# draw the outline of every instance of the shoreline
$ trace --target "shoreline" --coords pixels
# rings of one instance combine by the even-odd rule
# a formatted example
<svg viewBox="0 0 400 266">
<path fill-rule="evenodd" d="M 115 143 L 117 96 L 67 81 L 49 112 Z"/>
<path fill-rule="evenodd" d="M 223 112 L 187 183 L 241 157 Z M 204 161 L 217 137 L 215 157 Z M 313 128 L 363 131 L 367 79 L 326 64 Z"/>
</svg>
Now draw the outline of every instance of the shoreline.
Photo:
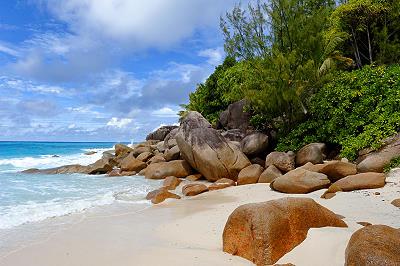
<svg viewBox="0 0 400 266">
<path fill-rule="evenodd" d="M 132 206 L 120 209 L 114 204 L 84 213 L 61 218 L 80 218 L 77 223 L 63 227 L 45 241 L 22 248 L 0 259 L 0 265 L 32 265 L 32 260 L 37 265 L 130 265 L 134 263 L 138 265 L 205 265 L 253 265 L 250 261 L 222 252 L 222 231 L 229 215 L 236 207 L 248 203 L 260 202 L 285 197 L 308 197 L 343 217 L 349 228 L 329 228 L 311 229 L 306 240 L 279 260 L 278 263 L 293 263 L 298 266 L 305 265 L 320 265 L 324 262 L 331 261 L 333 265 L 344 265 L 344 250 L 353 232 L 362 227 L 356 222 L 369 222 L 373 224 L 385 224 L 396 228 L 400 228 L 400 210 L 389 203 L 400 190 L 400 168 L 391 172 L 387 180 L 387 184 L 384 188 L 341 193 L 329 200 L 319 198 L 325 190 L 320 190 L 304 195 L 293 194 L 289 195 L 273 191 L 265 184 L 257 184 L 231 187 L 226 189 L 208 192 L 197 196 L 180 200 L 169 200 L 137 212 L 132 212 Z M 377 191 L 381 195 L 374 195 Z M 182 185 L 177 188 L 178 192 Z"/>
</svg>

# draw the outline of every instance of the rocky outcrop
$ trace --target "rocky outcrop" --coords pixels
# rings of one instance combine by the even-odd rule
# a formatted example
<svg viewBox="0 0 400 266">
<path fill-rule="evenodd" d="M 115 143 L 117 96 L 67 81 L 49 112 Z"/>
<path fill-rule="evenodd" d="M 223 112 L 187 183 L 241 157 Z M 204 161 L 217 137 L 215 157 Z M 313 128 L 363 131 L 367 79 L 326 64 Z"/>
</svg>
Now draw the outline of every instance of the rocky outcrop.
<svg viewBox="0 0 400 266">
<path fill-rule="evenodd" d="M 178 146 L 175 146 L 171 148 L 166 150 L 164 154 L 164 157 L 166 161 L 170 161 L 179 159 L 180 155 L 180 151 Z"/>
<path fill-rule="evenodd" d="M 309 228 L 317 228 L 329 226 L 336 227 L 346 227 L 347 225 L 335 214 L 329 210 L 318 204 L 314 200 L 306 198 L 283 198 L 260 203 L 255 203 L 243 205 L 237 208 L 229 217 L 224 229 L 223 236 L 223 251 L 235 255 L 240 256 L 253 262 L 258 266 L 271 265 L 275 263 L 283 256 L 306 239 Z"/>
<path fill-rule="evenodd" d="M 153 132 L 147 135 L 146 140 L 154 140 L 163 141 L 168 134 L 174 129 L 178 127 L 176 126 L 162 126 Z"/>
<path fill-rule="evenodd" d="M 87 166 L 87 172 L 85 173 L 94 175 L 97 174 L 105 174 L 111 171 L 116 164 L 116 162 L 113 158 L 110 158 L 106 159 L 100 159 L 94 163 Z"/>
<path fill-rule="evenodd" d="M 194 183 L 195 184 L 189 184 L 182 187 L 182 193 L 186 196 L 194 196 L 208 191 L 208 187 L 206 185 L 202 184 L 198 184 Z"/>
<path fill-rule="evenodd" d="M 223 179 L 218 180 L 209 186 L 208 188 L 210 191 L 215 190 L 223 189 L 228 187 L 233 186 L 235 185 L 235 181 L 225 178 L 221 178 Z"/>
<path fill-rule="evenodd" d="M 133 171 L 138 172 L 147 167 L 147 164 L 144 162 L 135 158 L 131 152 L 130 154 L 123 159 L 120 164 L 120 167 L 122 171 Z"/>
<path fill-rule="evenodd" d="M 377 151 L 364 154 L 358 159 L 359 163 L 357 166 L 358 172 L 377 172 L 381 173 L 386 165 L 390 163 L 391 160 L 395 158 L 400 156 L 400 133 L 395 136 L 384 140 L 385 145 L 381 149 Z"/>
<path fill-rule="evenodd" d="M 239 148 L 231 144 L 220 134 L 216 130 L 212 128 L 209 122 L 197 112 L 189 112 L 181 122 L 181 126 L 176 138 L 182 156 L 188 163 L 208 180 L 212 182 L 222 178 L 228 178 L 236 181 L 239 172 L 244 168 L 250 164 L 250 163 L 246 156 L 241 152 Z"/>
<path fill-rule="evenodd" d="M 241 170 L 238 176 L 237 180 L 237 184 L 240 185 L 253 184 L 257 183 L 260 176 L 264 169 L 260 165 L 254 164 L 255 165 L 251 165 Z"/>
<path fill-rule="evenodd" d="M 260 176 L 258 182 L 261 183 L 270 183 L 274 181 L 274 180 L 282 175 L 281 171 L 273 165 L 270 165 Z"/>
<path fill-rule="evenodd" d="M 271 188 L 277 191 L 285 193 L 296 194 L 304 194 L 312 192 L 320 189 L 329 187 L 330 183 L 329 179 L 325 174 L 313 172 L 300 168 L 287 173 L 286 174 L 276 178 L 271 184 Z"/>
<path fill-rule="evenodd" d="M 248 156 L 256 156 L 265 153 L 268 147 L 268 136 L 262 133 L 258 132 L 256 132 L 245 137 L 241 142 L 241 148 L 242 152 Z"/>
<path fill-rule="evenodd" d="M 295 169 L 295 155 L 289 152 L 288 153 L 280 152 L 272 152 L 266 156 L 266 161 L 265 165 L 267 169 L 270 165 L 273 165 L 285 173 Z"/>
<path fill-rule="evenodd" d="M 353 234 L 347 246 L 345 254 L 345 266 L 358 266 L 362 265 L 375 266 L 396 266 L 400 265 L 400 229 L 396 229 L 385 225 L 370 225 L 360 229 Z"/>
<path fill-rule="evenodd" d="M 182 180 L 174 176 L 168 176 L 170 177 L 166 177 L 163 183 L 163 186 L 169 190 L 175 190 L 178 185 L 182 182 Z"/>
<path fill-rule="evenodd" d="M 128 145 L 120 144 L 120 143 L 115 145 L 115 153 L 116 157 L 121 158 L 127 156 L 132 150 L 133 149 L 127 146 Z"/>
<path fill-rule="evenodd" d="M 48 169 L 41 169 L 33 168 L 22 171 L 21 173 L 28 174 L 50 174 L 48 175 L 55 174 L 69 174 L 78 173 L 87 174 L 89 170 L 87 166 L 85 166 L 74 164 L 76 165 L 67 165 L 59 167 Z"/>
<path fill-rule="evenodd" d="M 354 175 L 357 173 L 357 169 L 356 165 L 348 162 L 338 161 L 330 161 L 321 165 L 317 165 L 314 167 L 317 167 L 319 172 L 327 175 L 331 181 L 332 182 L 334 182 L 342 178 L 350 175 Z"/>
<path fill-rule="evenodd" d="M 244 108 L 246 104 L 246 100 L 241 100 L 234 103 L 230 104 L 226 110 L 222 112 L 221 112 L 218 123 L 218 128 L 223 128 L 228 130 L 231 129 L 239 129 L 243 131 L 244 131 L 248 128 L 250 123 L 249 122 L 251 117 L 250 113 L 245 111 Z"/>
<path fill-rule="evenodd" d="M 384 186 L 386 177 L 383 173 L 377 173 L 371 172 L 369 173 L 364 173 L 353 175 L 348 176 L 339 180 L 332 185 L 334 185 L 339 188 L 343 191 L 350 191 L 364 189 L 369 189 L 380 188 Z"/>
<path fill-rule="evenodd" d="M 296 165 L 301 166 L 309 162 L 313 163 L 314 164 L 321 164 L 325 158 L 326 146 L 324 143 L 310 143 L 299 150 L 296 155 Z"/>
<path fill-rule="evenodd" d="M 192 173 L 192 170 L 190 166 L 186 161 L 181 160 L 177 160 L 175 161 L 156 163 L 150 164 L 146 169 L 145 173 L 145 177 L 149 179 L 163 179 L 169 176 L 174 176 L 180 178 L 186 177 Z"/>
</svg>

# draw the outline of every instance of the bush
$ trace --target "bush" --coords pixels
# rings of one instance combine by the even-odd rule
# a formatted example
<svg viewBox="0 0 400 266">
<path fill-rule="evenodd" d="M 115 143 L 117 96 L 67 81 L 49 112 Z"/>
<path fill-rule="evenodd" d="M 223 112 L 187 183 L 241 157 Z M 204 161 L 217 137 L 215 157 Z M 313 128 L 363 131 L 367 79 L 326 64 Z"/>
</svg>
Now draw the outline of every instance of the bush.
<svg viewBox="0 0 400 266">
<path fill-rule="evenodd" d="M 400 155 L 399 157 L 393 158 L 390 162 L 389 164 L 384 167 L 384 172 L 387 173 L 392 169 L 395 168 L 400 167 Z"/>
<path fill-rule="evenodd" d="M 307 121 L 302 123 L 284 137 L 280 138 L 277 150 L 297 150 L 302 146 L 308 143 L 317 141 L 341 146 L 341 156 L 352 160 L 356 158 L 359 150 L 369 147 L 376 149 L 382 145 L 381 141 L 387 137 L 392 136 L 400 130 L 400 65 L 394 65 L 389 67 L 382 66 L 378 67 L 367 66 L 360 70 L 349 72 L 337 72 L 331 82 L 327 83 L 319 92 L 312 96 L 310 104 L 310 113 Z"/>
</svg>

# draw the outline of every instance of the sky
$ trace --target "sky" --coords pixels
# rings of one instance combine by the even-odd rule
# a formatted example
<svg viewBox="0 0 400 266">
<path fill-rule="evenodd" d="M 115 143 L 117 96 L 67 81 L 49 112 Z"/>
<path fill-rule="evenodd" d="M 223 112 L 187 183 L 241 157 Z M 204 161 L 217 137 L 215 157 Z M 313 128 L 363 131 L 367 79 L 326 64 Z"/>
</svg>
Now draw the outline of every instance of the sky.
<svg viewBox="0 0 400 266">
<path fill-rule="evenodd" d="M 189 93 L 195 90 L 197 84 L 204 81 L 224 59 L 223 38 L 219 28 L 219 19 L 226 11 L 231 10 L 238 0 L 52 0 L 9 0 L 0 2 L 0 140 L 53 141 L 142 141 L 148 133 L 161 126 L 178 122 L 179 105 L 187 103 Z"/>
</svg>

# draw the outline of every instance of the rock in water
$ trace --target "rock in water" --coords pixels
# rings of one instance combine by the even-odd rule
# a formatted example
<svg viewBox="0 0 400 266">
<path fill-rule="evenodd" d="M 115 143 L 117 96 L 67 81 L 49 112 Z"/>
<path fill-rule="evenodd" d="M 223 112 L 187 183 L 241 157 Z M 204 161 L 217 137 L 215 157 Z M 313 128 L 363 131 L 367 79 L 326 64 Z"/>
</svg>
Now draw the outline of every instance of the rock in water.
<svg viewBox="0 0 400 266">
<path fill-rule="evenodd" d="M 318 204 L 314 200 L 307 198 L 284 198 L 260 203 L 255 203 L 243 205 L 237 208 L 229 217 L 224 229 L 223 236 L 223 251 L 231 254 L 240 256 L 253 262 L 258 266 L 271 265 L 276 262 L 283 256 L 306 239 L 309 228 L 317 228 L 329 226 L 338 227 L 348 227 L 336 214 Z"/>
<path fill-rule="evenodd" d="M 384 174 L 382 173 L 376 173 L 373 172 L 369 173 L 364 173 L 353 175 L 351 175 L 339 180 L 332 185 L 334 185 L 339 188 L 343 191 L 350 191 L 364 189 L 371 189 L 384 187 L 386 178 Z"/>
<path fill-rule="evenodd" d="M 313 172 L 303 169 L 299 168 L 289 172 L 281 176 L 276 178 L 271 184 L 271 188 L 277 191 L 285 193 L 296 194 L 304 194 L 312 192 L 320 189 L 329 187 L 330 183 L 329 179 L 325 174 Z"/>
<path fill-rule="evenodd" d="M 241 148 L 242 152 L 248 156 L 255 156 L 263 153 L 267 151 L 268 145 L 268 136 L 262 133 L 257 132 L 252 134 L 245 137 L 241 142 Z"/>
<path fill-rule="evenodd" d="M 181 126 L 176 138 L 182 156 L 190 165 L 204 176 L 208 180 L 212 182 L 222 178 L 228 178 L 236 181 L 239 172 L 250 164 L 250 162 L 246 156 L 241 152 L 239 148 L 231 144 L 216 130 L 212 128 L 210 123 L 198 112 L 189 112 L 181 123 Z"/>
<path fill-rule="evenodd" d="M 168 176 L 170 177 L 166 177 L 163 183 L 163 186 L 169 190 L 175 190 L 178 185 L 182 182 L 182 180 L 178 178 L 173 176 Z"/>
<path fill-rule="evenodd" d="M 294 169 L 295 169 L 295 162 L 294 157 L 291 153 L 277 152 L 271 152 L 271 153 L 267 155 L 265 165 L 266 169 L 267 168 L 271 165 L 273 165 L 283 172 L 288 172 Z"/>
<path fill-rule="evenodd" d="M 323 161 L 325 157 L 326 145 L 323 143 L 311 143 L 303 147 L 297 152 L 296 159 L 296 165 L 302 166 L 303 165 L 309 162 L 313 163 L 314 164 L 318 164 L 323 163 Z"/>
<path fill-rule="evenodd" d="M 191 174 L 192 170 L 190 166 L 186 161 L 180 160 L 175 160 L 177 161 L 163 162 L 150 164 L 146 169 L 145 173 L 145 177 L 149 179 L 163 179 L 169 176 L 174 176 L 178 178 L 182 178 L 187 176 Z"/>
<path fill-rule="evenodd" d="M 391 228 L 391 227 L 383 225 L 370 225 L 360 229 L 353 234 L 347 246 L 345 254 L 345 266 L 396 266 L 400 265 L 400 229 Z"/>
</svg>

